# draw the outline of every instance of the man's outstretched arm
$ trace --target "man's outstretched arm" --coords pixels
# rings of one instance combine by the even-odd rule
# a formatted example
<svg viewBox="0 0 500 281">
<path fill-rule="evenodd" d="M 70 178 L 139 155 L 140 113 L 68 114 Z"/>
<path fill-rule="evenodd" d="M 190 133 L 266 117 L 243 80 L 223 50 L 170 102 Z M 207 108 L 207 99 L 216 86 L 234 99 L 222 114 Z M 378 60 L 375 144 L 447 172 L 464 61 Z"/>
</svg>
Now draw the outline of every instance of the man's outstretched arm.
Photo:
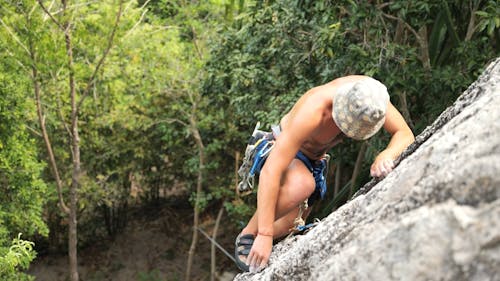
<svg viewBox="0 0 500 281">
<path fill-rule="evenodd" d="M 385 177 L 394 167 L 394 161 L 402 152 L 407 147 L 414 141 L 414 135 L 404 119 L 397 109 L 389 102 L 387 109 L 386 118 L 384 125 L 385 130 L 392 135 L 391 139 L 388 145 L 375 159 L 375 160 L 371 166 L 370 172 L 372 177 Z"/>
<path fill-rule="evenodd" d="M 259 187 L 257 199 L 258 233 L 248 257 L 247 262 L 251 269 L 262 268 L 266 266 L 271 252 L 274 232 L 273 226 L 276 216 L 276 206 L 278 199 L 280 184 L 282 178 L 286 170 L 305 140 L 319 124 L 321 116 L 314 114 L 315 108 L 309 107 L 303 107 L 296 112 L 292 112 L 289 121 L 289 127 L 295 128 L 292 130 L 284 130 L 276 141 L 275 145 L 261 171 L 259 179 Z"/>
</svg>

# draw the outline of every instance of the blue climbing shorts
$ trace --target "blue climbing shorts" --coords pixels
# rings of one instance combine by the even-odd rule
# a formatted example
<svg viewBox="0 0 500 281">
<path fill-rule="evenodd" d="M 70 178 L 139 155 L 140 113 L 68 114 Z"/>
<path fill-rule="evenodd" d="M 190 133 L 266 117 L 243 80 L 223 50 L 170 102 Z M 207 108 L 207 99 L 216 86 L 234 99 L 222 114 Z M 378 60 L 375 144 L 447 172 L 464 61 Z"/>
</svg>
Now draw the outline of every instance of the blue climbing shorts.
<svg viewBox="0 0 500 281">
<path fill-rule="evenodd" d="M 308 199 L 308 205 L 312 205 L 316 200 L 324 198 L 327 188 L 326 181 L 326 177 L 328 161 L 328 157 L 324 157 L 318 160 L 311 160 L 300 151 L 294 157 L 304 163 L 304 164 L 312 174 L 315 180 L 315 189 Z M 259 174 L 271 150 L 275 140 L 274 135 L 280 132 L 273 131 L 274 134 L 270 133 L 257 145 L 254 156 L 252 168 L 250 170 L 250 174 L 253 178 L 254 174 Z"/>
</svg>

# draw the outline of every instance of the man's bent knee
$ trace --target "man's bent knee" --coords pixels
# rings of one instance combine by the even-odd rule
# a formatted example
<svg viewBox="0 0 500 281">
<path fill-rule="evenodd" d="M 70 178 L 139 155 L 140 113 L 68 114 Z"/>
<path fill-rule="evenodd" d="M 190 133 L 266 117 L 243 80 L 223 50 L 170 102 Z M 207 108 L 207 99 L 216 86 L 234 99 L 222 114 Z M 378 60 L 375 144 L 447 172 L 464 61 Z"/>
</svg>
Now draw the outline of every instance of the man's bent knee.
<svg viewBox="0 0 500 281">
<path fill-rule="evenodd" d="M 294 163 L 287 172 L 283 184 L 280 189 L 277 205 L 277 215 L 281 216 L 285 216 L 288 212 L 297 207 L 313 193 L 315 189 L 315 181 L 311 174 L 303 164 L 299 160 L 299 163 Z"/>
</svg>

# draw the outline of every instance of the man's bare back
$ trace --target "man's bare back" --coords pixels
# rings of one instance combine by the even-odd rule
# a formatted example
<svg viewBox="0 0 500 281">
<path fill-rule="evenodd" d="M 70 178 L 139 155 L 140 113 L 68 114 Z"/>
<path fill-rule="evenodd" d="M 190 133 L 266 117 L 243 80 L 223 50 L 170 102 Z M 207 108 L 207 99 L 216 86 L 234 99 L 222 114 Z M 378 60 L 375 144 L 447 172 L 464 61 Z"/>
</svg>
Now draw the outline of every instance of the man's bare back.
<svg viewBox="0 0 500 281">
<path fill-rule="evenodd" d="M 322 119 L 320 123 L 314 131 L 303 143 L 300 149 L 308 158 L 315 160 L 320 158 L 329 150 L 337 144 L 341 142 L 343 138 L 343 134 L 337 126 L 332 118 L 332 111 L 333 97 L 336 90 L 341 86 L 347 83 L 351 83 L 366 78 L 365 76 L 348 76 L 336 79 L 324 85 L 312 89 L 306 93 L 299 99 L 295 105 L 281 120 L 280 125 L 283 130 L 295 130 L 289 125 L 291 118 L 301 120 L 298 122 L 308 122 L 308 118 L 307 111 L 301 109 L 304 107 L 313 105 L 319 107 L 322 114 Z"/>
</svg>

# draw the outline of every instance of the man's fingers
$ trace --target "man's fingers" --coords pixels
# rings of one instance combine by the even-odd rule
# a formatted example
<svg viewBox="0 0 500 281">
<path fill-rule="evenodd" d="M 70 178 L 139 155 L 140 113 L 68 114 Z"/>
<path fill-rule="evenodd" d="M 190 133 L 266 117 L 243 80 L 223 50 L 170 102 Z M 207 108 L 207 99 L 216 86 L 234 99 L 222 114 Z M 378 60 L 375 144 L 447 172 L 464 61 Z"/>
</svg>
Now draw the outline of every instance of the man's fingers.
<svg viewBox="0 0 500 281">
<path fill-rule="evenodd" d="M 380 176 L 384 176 L 387 175 L 388 172 L 383 165 L 381 165 L 380 170 Z"/>
<path fill-rule="evenodd" d="M 258 259 L 256 264 L 252 264 L 249 268 L 249 270 L 251 273 L 255 273 L 259 272 L 264 269 L 267 265 L 267 259 L 263 257 L 260 259 Z"/>
<path fill-rule="evenodd" d="M 252 249 L 247 257 L 246 262 L 246 263 L 247 266 L 251 266 L 252 265 L 252 261 L 254 256 L 254 253 Z"/>
<path fill-rule="evenodd" d="M 247 258 L 246 264 L 250 267 L 252 267 L 252 268 L 256 267 L 258 263 L 258 259 L 259 255 L 252 249 L 249 254 Z"/>
<path fill-rule="evenodd" d="M 392 171 L 392 170 L 394 167 L 394 162 L 392 160 L 386 159 L 388 160 L 385 160 L 383 164 L 385 165 L 383 166 L 387 169 L 385 170 L 391 171 Z"/>
<path fill-rule="evenodd" d="M 370 171 L 371 176 L 374 177 L 384 177 L 386 176 L 393 170 L 394 166 L 394 161 L 386 158 L 387 159 L 380 159 L 375 161 L 372 165 Z"/>
<path fill-rule="evenodd" d="M 391 172 L 394 166 L 393 161 L 392 161 L 388 159 L 384 161 L 383 162 L 382 164 L 384 172 L 384 176 L 387 176 L 388 173 Z"/>
<path fill-rule="evenodd" d="M 266 259 L 262 259 L 262 261 L 259 267 L 259 271 L 260 270 L 264 269 L 267 265 L 267 261 Z"/>
<path fill-rule="evenodd" d="M 249 266 L 249 272 L 253 273 L 257 273 L 261 268 L 261 264 L 265 264 L 264 261 L 264 259 L 259 256 L 260 255 L 255 254 Z"/>
<path fill-rule="evenodd" d="M 372 165 L 370 172 L 371 172 L 371 176 L 374 177 L 379 177 L 380 175 L 380 173 L 378 165 Z"/>
<path fill-rule="evenodd" d="M 247 258 L 247 263 L 246 263 L 249 267 L 249 272 L 258 272 L 261 268 L 261 266 L 266 264 L 272 249 L 272 237 L 258 235 Z"/>
<path fill-rule="evenodd" d="M 386 175 L 390 170 L 386 169 L 382 163 L 377 163 L 379 164 L 375 165 L 373 169 L 371 169 L 371 176 L 374 177 L 381 177 Z"/>
<path fill-rule="evenodd" d="M 256 270 L 258 267 L 260 262 L 260 258 L 257 254 L 256 256 L 252 261 L 251 266 Z"/>
</svg>

